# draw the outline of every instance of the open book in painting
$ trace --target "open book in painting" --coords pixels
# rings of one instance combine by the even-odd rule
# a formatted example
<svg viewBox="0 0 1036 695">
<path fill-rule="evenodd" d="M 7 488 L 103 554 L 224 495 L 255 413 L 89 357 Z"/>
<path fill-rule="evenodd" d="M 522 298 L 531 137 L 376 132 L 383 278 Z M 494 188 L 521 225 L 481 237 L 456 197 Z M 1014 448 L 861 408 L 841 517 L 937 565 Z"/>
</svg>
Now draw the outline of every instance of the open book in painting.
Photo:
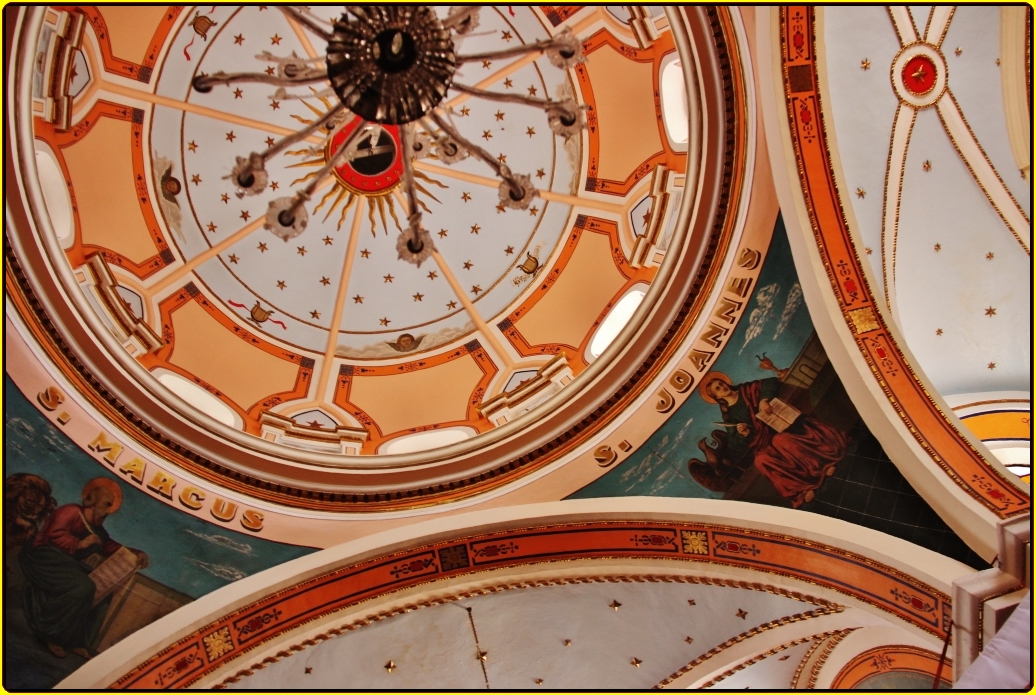
<svg viewBox="0 0 1036 695">
<path fill-rule="evenodd" d="M 802 412 L 777 398 L 771 398 L 769 402 L 771 412 L 767 413 L 760 409 L 756 416 L 759 420 L 763 422 L 779 433 L 787 429 L 797 418 Z"/>
<path fill-rule="evenodd" d="M 121 547 L 91 572 L 89 576 L 96 586 L 93 605 L 97 604 L 110 594 L 136 571 L 139 561 L 137 555 L 125 547 Z"/>
</svg>

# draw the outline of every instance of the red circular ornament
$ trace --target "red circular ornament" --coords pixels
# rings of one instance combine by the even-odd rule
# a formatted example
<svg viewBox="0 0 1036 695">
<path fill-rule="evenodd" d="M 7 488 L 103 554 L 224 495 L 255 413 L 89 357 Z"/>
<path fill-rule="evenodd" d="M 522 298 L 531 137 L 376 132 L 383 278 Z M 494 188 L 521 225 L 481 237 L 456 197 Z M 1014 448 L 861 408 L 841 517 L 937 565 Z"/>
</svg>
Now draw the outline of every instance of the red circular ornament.
<svg viewBox="0 0 1036 695">
<path fill-rule="evenodd" d="M 370 135 L 361 136 L 356 153 L 351 162 L 347 161 L 334 168 L 334 173 L 339 183 L 351 191 L 362 194 L 375 195 L 387 192 L 401 182 L 403 171 L 399 126 L 384 125 L 377 142 L 372 142 Z M 360 118 L 342 128 L 328 144 L 325 155 L 330 158 L 358 126 Z"/>
<path fill-rule="evenodd" d="M 904 66 L 901 73 L 904 86 L 910 93 L 916 96 L 922 96 L 928 93 L 934 88 L 937 76 L 935 63 L 928 56 L 920 54 L 911 58 Z"/>
</svg>

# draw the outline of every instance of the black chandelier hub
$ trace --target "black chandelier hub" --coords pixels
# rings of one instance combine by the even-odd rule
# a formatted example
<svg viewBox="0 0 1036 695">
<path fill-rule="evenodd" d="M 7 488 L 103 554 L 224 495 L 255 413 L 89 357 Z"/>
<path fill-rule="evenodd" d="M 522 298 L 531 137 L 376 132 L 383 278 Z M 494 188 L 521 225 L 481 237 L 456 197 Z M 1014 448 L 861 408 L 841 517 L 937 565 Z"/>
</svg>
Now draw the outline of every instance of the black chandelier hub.
<svg viewBox="0 0 1036 695">
<path fill-rule="evenodd" d="M 412 122 L 422 117 L 441 102 L 450 86 L 457 65 L 450 33 L 442 24 L 430 6 L 390 6 L 352 6 L 337 20 L 327 50 L 327 75 L 336 93 L 347 108 L 368 121 L 396 125 Z"/>
</svg>

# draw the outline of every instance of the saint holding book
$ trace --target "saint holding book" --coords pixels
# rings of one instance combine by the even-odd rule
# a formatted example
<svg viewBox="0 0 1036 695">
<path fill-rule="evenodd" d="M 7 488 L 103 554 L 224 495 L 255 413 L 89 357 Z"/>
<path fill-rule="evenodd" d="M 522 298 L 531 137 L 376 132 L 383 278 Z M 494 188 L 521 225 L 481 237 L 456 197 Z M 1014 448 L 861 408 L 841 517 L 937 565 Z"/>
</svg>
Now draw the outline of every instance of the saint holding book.
<svg viewBox="0 0 1036 695">
<path fill-rule="evenodd" d="M 84 485 L 81 504 L 66 504 L 54 510 L 36 536 L 21 552 L 19 560 L 27 581 L 25 593 L 25 614 L 32 630 L 55 656 L 64 657 L 69 650 L 87 659 L 92 655 L 89 651 L 108 607 L 110 593 L 136 571 L 147 566 L 149 560 L 144 552 L 126 548 L 113 540 L 102 526 L 105 518 L 116 511 L 122 503 L 122 490 L 115 481 L 107 478 L 95 478 Z"/>
<path fill-rule="evenodd" d="M 711 371 L 702 381 L 699 392 L 704 401 L 720 405 L 725 436 L 719 438 L 724 448 L 722 460 L 736 460 L 750 452 L 756 468 L 767 477 L 779 493 L 796 507 L 813 499 L 815 490 L 822 484 L 824 477 L 834 472 L 834 465 L 845 456 L 849 440 L 844 433 L 808 415 L 803 414 L 777 397 L 781 382 L 777 377 L 733 385 L 728 375 Z"/>
</svg>

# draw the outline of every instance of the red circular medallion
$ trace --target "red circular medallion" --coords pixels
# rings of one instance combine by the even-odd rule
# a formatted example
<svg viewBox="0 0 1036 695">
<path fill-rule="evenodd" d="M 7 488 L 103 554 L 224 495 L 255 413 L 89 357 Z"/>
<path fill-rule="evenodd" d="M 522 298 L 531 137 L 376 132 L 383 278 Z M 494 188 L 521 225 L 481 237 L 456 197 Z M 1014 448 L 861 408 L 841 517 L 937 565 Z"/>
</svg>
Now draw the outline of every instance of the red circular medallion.
<svg viewBox="0 0 1036 695">
<path fill-rule="evenodd" d="M 355 155 L 351 161 L 344 162 L 334 169 L 334 173 L 339 182 L 352 191 L 363 194 L 378 194 L 386 192 L 398 184 L 402 178 L 403 170 L 400 139 L 398 126 L 384 125 L 377 142 L 372 142 L 372 135 L 361 136 Z M 328 144 L 325 156 L 330 158 L 359 125 L 359 118 L 342 128 Z"/>
<path fill-rule="evenodd" d="M 912 94 L 916 96 L 923 96 L 932 90 L 936 82 L 936 67 L 933 61 L 927 55 L 919 54 L 911 58 L 904 66 L 902 70 L 902 78 L 905 88 Z"/>
</svg>

